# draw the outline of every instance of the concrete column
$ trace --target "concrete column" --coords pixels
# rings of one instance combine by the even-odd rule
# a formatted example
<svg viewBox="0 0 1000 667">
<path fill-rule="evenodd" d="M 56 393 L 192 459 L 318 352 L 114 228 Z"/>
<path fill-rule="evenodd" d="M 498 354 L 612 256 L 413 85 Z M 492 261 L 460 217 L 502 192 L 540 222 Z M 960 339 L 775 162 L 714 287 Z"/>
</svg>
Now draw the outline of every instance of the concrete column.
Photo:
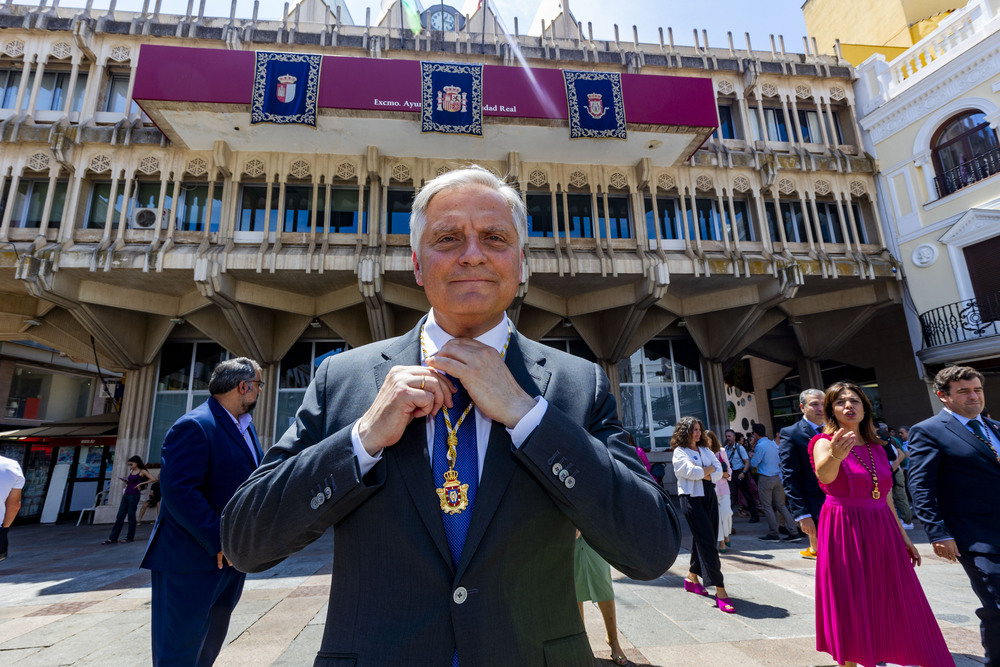
<svg viewBox="0 0 1000 667">
<path fill-rule="evenodd" d="M 113 523 L 124 491 L 124 484 L 120 482 L 119 477 L 127 477 L 127 461 L 131 456 L 138 455 L 146 462 L 149 452 L 149 439 L 157 375 L 158 361 L 129 372 L 125 379 L 125 388 L 122 402 L 118 434 L 114 457 L 110 492 L 105 505 L 95 510 L 94 523 Z"/>
<path fill-rule="evenodd" d="M 718 434 L 722 434 L 729 425 L 728 414 L 726 408 L 726 398 L 724 374 L 721 362 L 705 359 L 703 363 L 704 373 L 703 384 L 706 396 L 708 422 L 706 426 Z"/>
<path fill-rule="evenodd" d="M 803 389 L 808 388 L 815 388 L 824 390 L 825 386 L 823 382 L 820 366 L 818 360 L 814 358 L 804 357 L 798 357 L 797 363 Z"/>
</svg>

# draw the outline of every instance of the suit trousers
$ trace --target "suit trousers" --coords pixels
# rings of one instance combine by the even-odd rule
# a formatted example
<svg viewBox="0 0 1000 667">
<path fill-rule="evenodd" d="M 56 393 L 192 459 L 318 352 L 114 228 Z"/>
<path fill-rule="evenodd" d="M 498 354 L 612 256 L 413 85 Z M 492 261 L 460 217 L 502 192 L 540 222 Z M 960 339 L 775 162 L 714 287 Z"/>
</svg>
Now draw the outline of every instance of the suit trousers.
<svg viewBox="0 0 1000 667">
<path fill-rule="evenodd" d="M 976 611 L 981 621 L 981 634 L 986 660 L 987 667 L 1000 667 L 1000 554 L 971 553 L 967 552 L 958 558 L 969 577 L 974 591 L 984 606 Z"/>
<path fill-rule="evenodd" d="M 153 667 L 210 667 L 220 653 L 227 633 L 231 614 L 241 595 L 246 575 L 227 565 L 221 570 L 190 573 L 152 571 L 151 630 Z"/>
<path fill-rule="evenodd" d="M 763 512 L 769 527 L 769 533 L 777 535 L 779 529 L 776 511 L 781 513 L 790 534 L 796 534 L 797 526 L 785 503 L 783 488 L 780 479 L 777 475 L 773 476 L 759 475 L 758 488 Z"/>
<path fill-rule="evenodd" d="M 720 586 L 724 587 L 724 583 L 718 550 L 717 539 L 719 520 L 718 501 L 712 484 L 705 482 L 705 497 L 695 497 L 685 494 L 679 496 L 680 506 L 692 535 L 691 559 L 689 569 L 691 573 L 702 577 L 705 585 Z"/>
<path fill-rule="evenodd" d="M 893 503 L 902 522 L 908 524 L 912 524 L 913 520 L 913 516 L 906 490 L 906 485 L 905 474 L 902 468 L 898 468 L 893 474 L 893 482 L 892 493 Z"/>
</svg>

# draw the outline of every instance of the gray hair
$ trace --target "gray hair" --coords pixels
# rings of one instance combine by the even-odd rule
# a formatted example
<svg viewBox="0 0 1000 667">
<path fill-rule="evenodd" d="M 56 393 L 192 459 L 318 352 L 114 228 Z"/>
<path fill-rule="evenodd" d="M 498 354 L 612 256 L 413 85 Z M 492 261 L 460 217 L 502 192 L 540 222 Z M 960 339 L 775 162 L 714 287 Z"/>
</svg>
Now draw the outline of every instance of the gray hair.
<svg viewBox="0 0 1000 667">
<path fill-rule="evenodd" d="M 242 382 L 249 382 L 255 379 L 257 375 L 261 370 L 261 366 L 254 360 L 244 357 L 229 359 L 218 363 L 213 370 L 209 383 L 209 391 L 213 396 L 227 393 L 235 388 Z"/>
<path fill-rule="evenodd" d="M 809 395 L 816 395 L 823 399 L 825 395 L 824 391 L 820 389 L 814 388 L 809 388 L 802 391 L 799 396 L 799 405 L 802 406 L 806 405 Z"/>
<path fill-rule="evenodd" d="M 426 210 L 434 196 L 444 191 L 472 185 L 480 185 L 492 189 L 501 195 L 509 206 L 521 249 L 525 246 L 527 234 L 527 215 L 526 208 L 517 190 L 483 167 L 474 164 L 466 168 L 451 171 L 441 175 L 425 183 L 416 195 L 412 208 L 410 222 L 410 241 L 412 252 L 417 252 L 426 223 Z"/>
</svg>

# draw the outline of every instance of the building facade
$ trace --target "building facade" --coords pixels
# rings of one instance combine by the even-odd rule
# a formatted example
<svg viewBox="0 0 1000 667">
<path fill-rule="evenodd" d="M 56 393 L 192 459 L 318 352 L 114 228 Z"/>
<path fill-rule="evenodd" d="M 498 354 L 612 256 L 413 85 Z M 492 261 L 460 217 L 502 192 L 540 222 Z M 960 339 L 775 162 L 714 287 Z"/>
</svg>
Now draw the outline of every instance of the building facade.
<svg viewBox="0 0 1000 667">
<path fill-rule="evenodd" d="M 658 43 L 594 40 L 568 10 L 544 21 L 541 35 L 509 34 L 489 3 L 451 29 L 443 17 L 415 36 L 397 2 L 369 24 L 352 26 L 318 4 L 301 4 L 282 21 L 2 5 L 0 42 L 0 338 L 35 342 L 81 360 L 97 355 L 101 367 L 125 376 L 115 471 L 134 453 L 156 462 L 163 433 L 179 415 L 205 399 L 211 365 L 230 353 L 261 361 L 265 388 L 254 418 L 266 447 L 286 429 L 316 366 L 326 355 L 407 331 L 428 308 L 413 279 L 408 236 L 412 192 L 438 174 L 473 161 L 509 178 L 525 198 L 530 217 L 524 283 L 509 313 L 522 333 L 599 362 L 611 378 L 623 421 L 640 445 L 664 449 L 678 417 L 695 413 L 718 431 L 729 426 L 734 372 L 766 408 L 755 412 L 773 428 L 797 417 L 790 402 L 800 388 L 850 376 L 882 390 L 881 410 L 897 423 L 911 416 L 906 391 L 924 392 L 908 353 L 899 267 L 883 235 L 872 160 L 864 153 L 850 65 L 838 56 L 785 52 L 782 40 L 763 51 L 735 44 L 678 46 L 668 30 Z M 418 109 L 373 103 L 349 109 L 321 91 L 317 129 L 248 124 L 253 51 L 317 53 L 356 89 L 380 84 L 363 73 L 415 66 L 416 61 L 484 63 L 498 77 L 521 77 L 529 83 L 509 94 L 546 108 L 536 113 L 496 110 L 484 115 L 482 139 L 420 133 Z M 545 87 L 560 70 L 621 73 L 627 79 L 628 140 L 568 139 L 565 102 Z M 706 101 L 711 112 L 689 123 L 668 120 Z M 675 85 L 703 97 L 656 93 Z M 116 491 L 96 519 L 112 519 Z M 638 108 L 666 121 L 634 122 Z"/>
</svg>

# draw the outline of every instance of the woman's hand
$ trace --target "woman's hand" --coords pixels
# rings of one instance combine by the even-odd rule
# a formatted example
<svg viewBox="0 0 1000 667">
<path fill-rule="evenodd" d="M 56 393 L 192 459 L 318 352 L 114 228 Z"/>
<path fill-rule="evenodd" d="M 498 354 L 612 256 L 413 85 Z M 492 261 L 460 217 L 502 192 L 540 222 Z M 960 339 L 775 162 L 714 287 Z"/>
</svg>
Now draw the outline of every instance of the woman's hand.
<svg viewBox="0 0 1000 667">
<path fill-rule="evenodd" d="M 842 460 L 848 456 L 853 448 L 857 443 L 857 439 L 854 432 L 840 427 L 831 437 L 831 453 L 837 460 Z"/>
<path fill-rule="evenodd" d="M 912 541 L 907 538 L 904 542 L 907 553 L 911 561 L 911 566 L 919 566 L 921 563 L 921 556 Z"/>
</svg>

